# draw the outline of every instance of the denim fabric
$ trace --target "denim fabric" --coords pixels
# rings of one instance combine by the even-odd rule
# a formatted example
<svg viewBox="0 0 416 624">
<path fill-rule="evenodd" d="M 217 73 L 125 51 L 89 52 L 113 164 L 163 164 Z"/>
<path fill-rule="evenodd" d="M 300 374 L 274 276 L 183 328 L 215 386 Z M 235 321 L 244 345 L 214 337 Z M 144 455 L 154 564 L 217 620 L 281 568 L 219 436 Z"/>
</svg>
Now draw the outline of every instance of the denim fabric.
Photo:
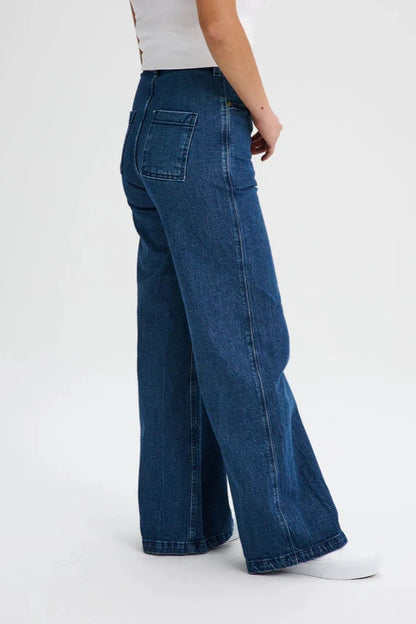
<svg viewBox="0 0 416 624">
<path fill-rule="evenodd" d="M 201 554 L 228 540 L 234 528 L 226 489 L 228 476 L 247 572 L 255 575 L 315 558 L 343 546 L 348 541 L 339 524 L 337 510 L 319 467 L 284 371 L 289 359 L 289 338 L 268 237 L 260 206 L 250 148 L 253 125 L 249 111 L 218 67 L 142 71 L 129 117 L 120 164 L 123 187 L 139 237 L 137 263 L 137 362 L 140 446 L 138 497 L 143 551 L 153 554 Z"/>
</svg>

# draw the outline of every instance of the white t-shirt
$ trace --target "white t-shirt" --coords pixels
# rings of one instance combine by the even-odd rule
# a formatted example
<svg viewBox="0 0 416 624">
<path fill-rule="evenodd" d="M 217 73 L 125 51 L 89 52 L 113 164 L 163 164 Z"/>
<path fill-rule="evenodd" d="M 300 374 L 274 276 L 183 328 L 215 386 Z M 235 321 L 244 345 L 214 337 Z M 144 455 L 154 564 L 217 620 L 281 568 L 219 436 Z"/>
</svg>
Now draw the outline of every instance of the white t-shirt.
<svg viewBox="0 0 416 624">
<path fill-rule="evenodd" d="M 136 17 L 136 33 L 139 43 L 142 70 L 192 68 L 213 66 L 217 65 L 209 50 L 199 24 L 196 5 L 196 0 L 130 0 Z M 253 28 L 254 16 L 267 0 L 236 0 L 238 15 L 249 41 L 253 46 Z"/>
</svg>

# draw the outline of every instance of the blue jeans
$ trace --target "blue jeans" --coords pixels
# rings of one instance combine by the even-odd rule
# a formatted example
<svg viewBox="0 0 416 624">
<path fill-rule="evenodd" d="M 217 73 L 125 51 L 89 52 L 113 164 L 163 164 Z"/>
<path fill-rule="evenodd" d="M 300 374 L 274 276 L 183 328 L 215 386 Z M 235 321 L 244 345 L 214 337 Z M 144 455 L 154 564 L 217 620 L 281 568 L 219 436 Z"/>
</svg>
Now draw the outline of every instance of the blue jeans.
<svg viewBox="0 0 416 624">
<path fill-rule="evenodd" d="M 139 237 L 137 263 L 137 361 L 140 444 L 138 497 L 142 543 L 145 553 L 178 555 L 204 553 L 229 539 L 234 527 L 227 494 L 227 475 L 248 573 L 263 573 L 315 558 L 343 546 L 348 541 L 339 524 L 337 511 L 314 454 L 284 371 L 289 359 L 289 338 L 268 237 L 260 206 L 250 146 L 253 127 L 250 112 L 217 66 L 198 69 L 142 70 L 129 117 L 120 166 L 123 187 Z"/>
</svg>

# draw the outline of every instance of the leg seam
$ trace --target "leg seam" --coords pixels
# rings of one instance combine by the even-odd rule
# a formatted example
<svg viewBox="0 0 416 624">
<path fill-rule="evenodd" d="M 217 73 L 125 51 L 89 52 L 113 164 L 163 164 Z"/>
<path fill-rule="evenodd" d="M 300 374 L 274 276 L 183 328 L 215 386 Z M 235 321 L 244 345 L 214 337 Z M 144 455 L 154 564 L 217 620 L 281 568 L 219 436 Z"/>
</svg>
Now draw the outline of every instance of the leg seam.
<svg viewBox="0 0 416 624">
<path fill-rule="evenodd" d="M 196 530 L 195 521 L 196 499 L 196 490 L 197 478 L 196 473 L 197 469 L 196 452 L 196 446 L 195 433 L 196 429 L 195 408 L 195 388 L 193 372 L 194 372 L 193 363 L 193 351 L 191 343 L 190 354 L 190 376 L 189 380 L 190 386 L 190 429 L 191 473 L 190 511 L 190 523 L 189 540 L 191 541 L 195 538 Z"/>
<path fill-rule="evenodd" d="M 161 428 L 162 426 L 161 437 L 162 452 L 161 467 L 162 481 L 161 486 L 159 506 L 157 535 L 159 536 L 161 524 L 162 510 L 164 496 L 165 486 L 165 460 L 164 456 L 165 434 L 165 420 L 164 416 L 165 410 L 165 393 L 166 373 L 166 369 L 164 366 L 163 377 L 163 385 L 162 383 L 163 393 L 162 408 L 161 413 L 162 419 Z"/>
<path fill-rule="evenodd" d="M 137 149 L 139 136 L 141 132 L 145 115 L 147 111 L 151 97 L 152 97 L 154 88 L 154 83 L 156 76 L 154 73 L 150 86 L 148 96 L 145 103 L 143 110 L 142 115 L 140 122 L 135 139 L 133 150 L 133 162 L 135 173 L 140 177 L 140 173 L 138 168 L 137 157 Z"/>
<path fill-rule="evenodd" d="M 223 104 L 223 114 L 225 111 L 225 129 L 226 167 L 225 171 L 229 189 L 232 208 L 235 215 L 240 253 L 243 282 L 248 316 L 250 336 L 254 362 L 261 395 L 261 402 L 265 418 L 270 456 L 272 460 L 272 465 L 274 477 L 274 494 L 277 513 L 280 522 L 283 521 L 292 549 L 294 558 L 296 556 L 296 551 L 288 524 L 280 506 L 278 491 L 278 483 L 277 470 L 274 447 L 272 439 L 268 412 L 263 383 L 259 366 L 258 355 L 255 345 L 253 326 L 253 318 L 250 305 L 246 271 L 244 261 L 244 253 L 242 237 L 237 204 L 234 196 L 230 166 L 229 151 L 230 121 L 230 112 Z M 225 80 L 223 78 L 223 84 L 225 100 L 227 99 Z"/>
</svg>

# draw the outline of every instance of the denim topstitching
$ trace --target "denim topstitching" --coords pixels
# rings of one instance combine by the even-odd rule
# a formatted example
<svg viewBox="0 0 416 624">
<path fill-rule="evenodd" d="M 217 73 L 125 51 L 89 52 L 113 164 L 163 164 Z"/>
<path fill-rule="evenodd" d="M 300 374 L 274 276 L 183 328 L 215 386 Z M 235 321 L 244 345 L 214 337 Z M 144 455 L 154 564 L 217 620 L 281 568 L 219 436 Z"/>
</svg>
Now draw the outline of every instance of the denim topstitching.
<svg viewBox="0 0 416 624">
<path fill-rule="evenodd" d="M 191 481 L 190 504 L 190 518 L 189 541 L 191 542 L 195 539 L 196 533 L 196 518 L 197 496 L 197 485 L 198 481 L 197 472 L 198 463 L 197 452 L 197 436 L 198 426 L 196 412 L 196 403 L 195 370 L 194 365 L 192 345 L 191 344 L 190 353 L 190 376 L 189 380 L 190 386 L 190 438 L 191 460 Z"/>
<path fill-rule="evenodd" d="M 271 468 L 271 472 L 274 483 L 273 489 L 277 514 L 278 518 L 283 530 L 286 530 L 292 549 L 293 556 L 297 559 L 294 545 L 288 524 L 279 504 L 277 469 L 267 407 L 262 379 L 257 358 L 257 351 L 255 345 L 253 330 L 253 317 L 249 299 L 247 278 L 244 261 L 244 250 L 237 203 L 234 195 L 232 178 L 230 166 L 230 146 L 229 142 L 230 134 L 230 112 L 227 103 L 228 98 L 225 79 L 223 75 L 222 79 L 224 96 L 222 103 L 221 116 L 223 124 L 223 163 L 225 164 L 224 171 L 226 179 L 226 184 L 230 199 L 231 208 L 235 217 L 236 234 L 237 240 L 236 250 L 240 263 L 243 291 L 243 298 L 246 306 L 250 337 L 251 355 L 255 368 L 255 381 L 257 389 L 260 389 L 262 410 L 264 414 L 264 420 L 266 424 L 266 433 L 269 459 L 272 458 Z"/>
<path fill-rule="evenodd" d="M 153 93 L 154 86 L 154 82 L 157 75 L 154 71 L 149 87 L 149 91 L 148 96 L 145 103 L 141 117 L 140 123 L 137 131 L 134 145 L 133 150 L 133 163 L 135 172 L 140 178 L 140 174 L 137 163 L 137 151 L 138 141 L 149 104 L 151 98 Z"/>
</svg>

